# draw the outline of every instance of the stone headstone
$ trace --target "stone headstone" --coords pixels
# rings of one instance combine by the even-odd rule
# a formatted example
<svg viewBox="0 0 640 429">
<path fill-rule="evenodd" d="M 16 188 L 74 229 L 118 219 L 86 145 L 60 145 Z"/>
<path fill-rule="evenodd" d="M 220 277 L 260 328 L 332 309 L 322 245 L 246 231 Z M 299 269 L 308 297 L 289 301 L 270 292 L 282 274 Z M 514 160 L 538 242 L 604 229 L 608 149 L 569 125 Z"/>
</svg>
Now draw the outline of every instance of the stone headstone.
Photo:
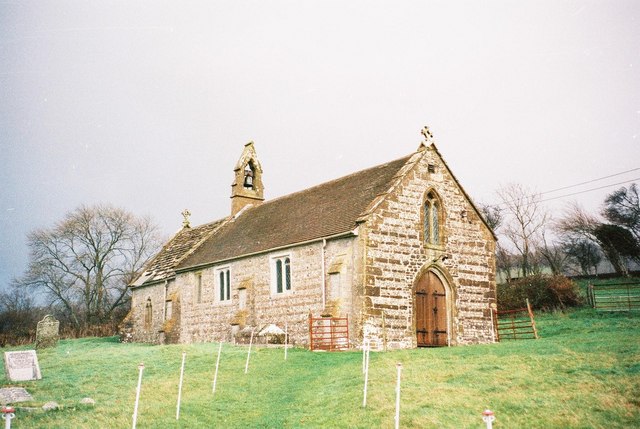
<svg viewBox="0 0 640 429">
<path fill-rule="evenodd" d="M 46 315 L 37 325 L 36 338 L 36 343 L 35 345 L 36 349 L 51 347 L 55 347 L 59 338 L 59 324 L 60 322 L 50 315 Z"/>
<path fill-rule="evenodd" d="M 42 409 L 45 411 L 51 411 L 56 410 L 60 408 L 60 405 L 55 401 L 49 401 L 42 406 Z"/>
<path fill-rule="evenodd" d="M 9 381 L 26 381 L 37 380 L 42 378 L 35 350 L 26 350 L 24 351 L 19 351 L 5 352 L 4 355 L 5 370 L 6 376 Z"/>
<path fill-rule="evenodd" d="M 18 402 L 32 401 L 33 399 L 31 395 L 23 388 L 19 387 L 12 387 L 8 388 L 0 388 L 0 404 L 4 405 L 17 403 Z"/>
</svg>

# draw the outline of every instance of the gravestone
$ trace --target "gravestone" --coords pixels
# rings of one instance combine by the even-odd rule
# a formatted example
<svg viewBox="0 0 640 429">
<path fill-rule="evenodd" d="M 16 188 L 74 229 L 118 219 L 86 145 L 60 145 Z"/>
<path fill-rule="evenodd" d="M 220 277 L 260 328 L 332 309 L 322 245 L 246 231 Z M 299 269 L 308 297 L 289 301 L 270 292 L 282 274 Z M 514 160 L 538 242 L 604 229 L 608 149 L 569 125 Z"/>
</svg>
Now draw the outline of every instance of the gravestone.
<svg viewBox="0 0 640 429">
<path fill-rule="evenodd" d="M 12 387 L 8 388 L 0 388 L 0 404 L 4 405 L 11 404 L 18 402 L 32 401 L 33 399 L 31 395 L 24 388 L 18 387 Z"/>
<path fill-rule="evenodd" d="M 51 347 L 55 347 L 59 338 L 59 324 L 60 322 L 50 315 L 46 315 L 37 325 L 36 338 L 36 343 L 35 345 L 36 349 Z"/>
<path fill-rule="evenodd" d="M 6 376 L 9 381 L 26 381 L 37 380 L 42 378 L 35 350 L 26 350 L 24 351 L 19 351 L 5 352 L 4 355 L 5 370 Z"/>
</svg>

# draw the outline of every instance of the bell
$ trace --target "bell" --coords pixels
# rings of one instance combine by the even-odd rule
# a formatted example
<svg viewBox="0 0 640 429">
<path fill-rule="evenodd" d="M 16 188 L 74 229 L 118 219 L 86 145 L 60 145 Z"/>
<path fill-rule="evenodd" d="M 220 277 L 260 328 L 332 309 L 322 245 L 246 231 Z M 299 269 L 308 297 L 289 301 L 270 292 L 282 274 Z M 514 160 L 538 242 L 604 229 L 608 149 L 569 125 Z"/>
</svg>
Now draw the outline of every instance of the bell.
<svg viewBox="0 0 640 429">
<path fill-rule="evenodd" d="M 245 173 L 244 183 L 244 187 L 251 188 L 253 188 L 253 172 L 250 170 L 246 170 Z"/>
</svg>

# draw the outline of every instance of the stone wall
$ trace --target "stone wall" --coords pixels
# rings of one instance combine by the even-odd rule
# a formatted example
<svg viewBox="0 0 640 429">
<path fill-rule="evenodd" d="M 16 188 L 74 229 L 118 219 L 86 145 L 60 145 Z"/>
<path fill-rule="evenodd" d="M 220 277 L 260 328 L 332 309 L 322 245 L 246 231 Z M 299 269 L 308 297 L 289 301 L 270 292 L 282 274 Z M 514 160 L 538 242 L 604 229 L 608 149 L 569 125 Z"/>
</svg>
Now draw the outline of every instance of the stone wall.
<svg viewBox="0 0 640 429">
<path fill-rule="evenodd" d="M 363 334 L 390 348 L 416 347 L 413 287 L 419 275 L 430 269 L 438 271 L 450 288 L 448 311 L 450 324 L 450 344 L 466 344 L 492 341 L 492 330 L 490 304 L 495 302 L 495 242 L 491 233 L 479 217 L 435 150 L 429 148 L 414 157 L 416 163 L 396 187 L 394 192 L 386 197 L 367 220 L 365 283 Z M 436 191 L 443 206 L 443 237 L 441 246 L 425 246 L 422 228 L 422 208 L 426 193 L 431 189 Z M 435 168 L 434 172 L 428 172 L 430 163 Z"/>
<path fill-rule="evenodd" d="M 449 343 L 453 345 L 488 342 L 493 340 L 490 305 L 495 302 L 495 240 L 436 151 L 432 146 L 416 154 L 403 170 L 404 174 L 389 194 L 372 207 L 369 215 L 354 236 L 318 241 L 274 252 L 250 256 L 194 271 L 177 273 L 173 281 L 133 289 L 132 310 L 123 324 L 129 326 L 129 340 L 153 343 L 231 341 L 244 329 L 258 329 L 272 323 L 282 328 L 287 322 L 292 343 L 302 345 L 308 344 L 308 317 L 310 312 L 316 315 L 349 316 L 351 344 L 357 347 L 365 336 L 374 340 L 379 347 L 410 348 L 416 346 L 414 304 L 414 287 L 418 278 L 428 270 L 435 270 L 448 288 Z M 442 245 L 428 246 L 424 244 L 422 209 L 426 193 L 432 189 L 439 195 L 443 212 Z M 291 261 L 291 291 L 279 295 L 272 290 L 273 258 L 288 255 Z M 231 296 L 230 301 L 220 301 L 218 293 L 218 270 L 225 268 L 230 272 Z M 145 306 L 150 298 L 153 311 L 151 327 L 145 326 Z M 172 299 L 173 317 L 165 320 L 164 313 L 167 296 Z"/>
<path fill-rule="evenodd" d="M 151 285 L 134 288 L 132 292 L 132 299 L 131 310 L 120 326 L 121 341 L 145 342 L 159 344 L 178 341 L 180 325 L 180 291 L 175 281 L 169 280 Z M 147 325 L 145 318 L 149 301 L 151 305 L 151 323 Z M 165 318 L 165 312 L 167 305 L 167 300 L 171 300 L 171 318 Z"/>
<path fill-rule="evenodd" d="M 308 316 L 310 311 L 317 316 L 324 312 L 322 301 L 322 257 L 324 253 L 325 272 L 339 270 L 340 290 L 336 310 L 341 314 L 349 314 L 353 300 L 351 292 L 353 273 L 352 261 L 354 238 L 330 240 L 326 244 L 321 241 L 280 251 L 243 258 L 197 271 L 178 274 L 176 278 L 176 288 L 180 290 L 181 308 L 181 342 L 232 341 L 235 333 L 242 331 L 246 327 L 258 329 L 272 323 L 283 329 L 287 321 L 291 343 L 308 344 Z M 291 292 L 277 294 L 272 289 L 272 258 L 288 254 L 291 261 Z M 217 276 L 221 268 L 229 269 L 231 281 L 231 300 L 219 301 Z M 201 279 L 200 303 L 197 299 L 197 286 L 199 275 Z M 325 300 L 329 301 L 329 290 L 325 289 Z M 326 284 L 330 276 L 326 274 L 324 279 Z M 245 302 L 245 307 L 241 309 L 241 302 Z"/>
</svg>

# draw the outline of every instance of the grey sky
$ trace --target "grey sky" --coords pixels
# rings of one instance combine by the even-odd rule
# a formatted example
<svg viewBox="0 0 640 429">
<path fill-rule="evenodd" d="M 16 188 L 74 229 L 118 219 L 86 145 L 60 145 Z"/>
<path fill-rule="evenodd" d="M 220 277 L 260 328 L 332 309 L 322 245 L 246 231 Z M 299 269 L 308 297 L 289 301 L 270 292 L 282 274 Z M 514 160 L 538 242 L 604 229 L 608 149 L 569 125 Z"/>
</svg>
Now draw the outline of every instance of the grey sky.
<svg viewBox="0 0 640 429">
<path fill-rule="evenodd" d="M 81 204 L 108 202 L 139 215 L 151 215 L 168 236 L 181 226 L 181 210 L 189 208 L 195 225 L 228 215 L 232 169 L 246 142 L 253 140 L 263 167 L 267 199 L 273 198 L 411 153 L 419 146 L 421 126 L 429 124 L 441 152 L 469 194 L 477 201 L 495 202 L 494 191 L 502 184 L 517 181 L 541 192 L 640 167 L 640 2 L 636 1 L 242 1 L 37 1 L 0 1 L 0 288 L 24 271 L 27 261 L 26 234 L 35 228 L 48 227 Z M 548 202 L 553 211 L 574 199 L 594 211 L 613 187 Z M 563 192 L 569 193 L 640 177 L 639 171 Z"/>
</svg>

